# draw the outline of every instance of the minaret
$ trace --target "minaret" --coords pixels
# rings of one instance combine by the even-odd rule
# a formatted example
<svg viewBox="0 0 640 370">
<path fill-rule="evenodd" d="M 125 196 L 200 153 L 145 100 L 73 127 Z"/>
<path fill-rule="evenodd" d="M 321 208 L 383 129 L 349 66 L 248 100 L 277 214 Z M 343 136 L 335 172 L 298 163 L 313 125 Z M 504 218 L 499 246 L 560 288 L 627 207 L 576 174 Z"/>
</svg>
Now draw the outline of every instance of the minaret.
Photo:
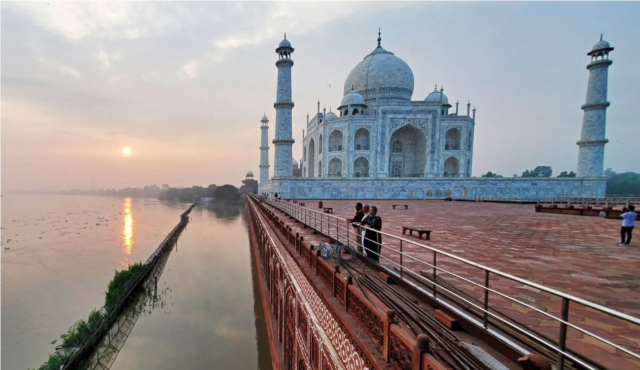
<svg viewBox="0 0 640 370">
<path fill-rule="evenodd" d="M 275 149 L 274 161 L 275 163 L 274 178 L 284 177 L 288 177 L 292 176 L 292 145 L 294 141 L 292 138 L 292 108 L 295 106 L 291 99 L 292 94 L 291 85 L 291 68 L 294 64 L 291 59 L 291 55 L 294 49 L 286 38 L 286 33 L 284 39 L 276 50 L 279 56 L 276 66 L 278 68 L 277 91 L 277 100 L 274 106 L 276 109 L 276 130 L 273 142 Z"/>
<path fill-rule="evenodd" d="M 581 137 L 577 144 L 579 148 L 577 171 L 577 177 L 599 177 L 603 176 L 604 156 L 604 146 L 609 141 L 605 138 L 606 122 L 606 109 L 610 104 L 607 100 L 608 68 L 612 63 L 608 55 L 614 48 L 607 42 L 603 40 L 601 35 L 600 40 L 587 55 L 591 56 L 591 62 L 586 68 L 590 71 L 585 104 L 581 107 L 584 112 Z"/>
<path fill-rule="evenodd" d="M 260 164 L 259 166 L 260 170 L 259 181 L 260 191 L 265 183 L 269 181 L 269 164 L 268 153 L 269 149 L 268 142 L 268 130 L 269 128 L 268 123 L 269 121 L 265 114 L 261 120 L 261 135 L 260 158 Z"/>
</svg>

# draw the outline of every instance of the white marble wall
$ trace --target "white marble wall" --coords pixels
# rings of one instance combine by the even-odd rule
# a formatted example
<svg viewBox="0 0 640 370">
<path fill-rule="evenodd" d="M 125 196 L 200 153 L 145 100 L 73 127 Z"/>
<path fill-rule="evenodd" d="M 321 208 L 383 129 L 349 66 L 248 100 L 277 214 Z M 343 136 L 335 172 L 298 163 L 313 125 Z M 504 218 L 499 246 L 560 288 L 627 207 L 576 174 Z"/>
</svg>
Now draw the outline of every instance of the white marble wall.
<svg viewBox="0 0 640 370">
<path fill-rule="evenodd" d="M 521 199 L 530 200 L 573 197 L 604 198 L 606 191 L 606 179 L 600 178 L 556 178 L 534 179 L 523 178 L 505 179 L 466 178 L 450 179 L 416 179 L 396 178 L 374 179 L 286 178 L 273 179 L 263 189 L 268 192 L 277 192 L 285 198 L 302 199 L 441 199 L 448 196 L 455 198 L 474 199 L 482 198 L 487 199 Z"/>
</svg>

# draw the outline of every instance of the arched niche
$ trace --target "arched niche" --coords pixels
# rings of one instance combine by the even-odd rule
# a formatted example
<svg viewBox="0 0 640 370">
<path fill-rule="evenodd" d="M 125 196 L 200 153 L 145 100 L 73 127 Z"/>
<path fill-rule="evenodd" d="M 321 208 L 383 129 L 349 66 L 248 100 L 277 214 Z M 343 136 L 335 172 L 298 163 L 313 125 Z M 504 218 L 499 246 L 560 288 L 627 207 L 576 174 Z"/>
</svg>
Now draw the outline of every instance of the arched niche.
<svg viewBox="0 0 640 370">
<path fill-rule="evenodd" d="M 363 157 L 359 157 L 354 161 L 353 170 L 353 176 L 356 177 L 369 177 L 369 160 Z"/>
<path fill-rule="evenodd" d="M 459 130 L 454 128 L 447 131 L 445 137 L 445 150 L 460 150 L 461 134 Z"/>
<path fill-rule="evenodd" d="M 354 138 L 354 150 L 369 150 L 370 148 L 370 134 L 368 130 L 363 128 L 359 128 L 355 133 Z"/>
<path fill-rule="evenodd" d="M 318 150 L 319 154 L 321 154 L 323 149 L 323 135 L 321 134 L 319 135 L 318 146 Z"/>
<path fill-rule="evenodd" d="M 427 154 L 426 138 L 424 133 L 413 125 L 407 125 L 393 132 L 389 142 L 390 151 L 389 156 L 389 177 L 424 177 Z"/>
<path fill-rule="evenodd" d="M 444 177 L 459 177 L 459 162 L 457 158 L 453 157 L 449 157 L 444 163 Z"/>
<path fill-rule="evenodd" d="M 322 162 L 320 159 L 318 166 L 318 177 L 322 177 L 323 175 L 323 171 Z"/>
<path fill-rule="evenodd" d="M 342 162 L 341 160 L 337 158 L 332 158 L 329 163 L 328 174 L 329 177 L 341 177 L 342 175 Z"/>
<path fill-rule="evenodd" d="M 329 150 L 330 152 L 341 151 L 343 150 L 343 136 L 342 132 L 338 130 L 334 130 L 330 135 L 329 140 Z"/>
<path fill-rule="evenodd" d="M 311 139 L 309 143 L 309 159 L 308 164 L 309 162 L 308 176 L 310 177 L 314 177 L 315 175 L 314 171 L 315 163 L 315 143 L 313 139 Z"/>
</svg>

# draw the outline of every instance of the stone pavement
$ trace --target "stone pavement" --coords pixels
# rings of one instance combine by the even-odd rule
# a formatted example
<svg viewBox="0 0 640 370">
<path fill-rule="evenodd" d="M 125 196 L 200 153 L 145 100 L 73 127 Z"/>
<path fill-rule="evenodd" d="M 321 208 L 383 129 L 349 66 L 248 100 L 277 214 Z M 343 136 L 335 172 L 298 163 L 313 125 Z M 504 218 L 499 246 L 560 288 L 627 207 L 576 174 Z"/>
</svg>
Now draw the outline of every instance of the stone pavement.
<svg viewBox="0 0 640 370">
<path fill-rule="evenodd" d="M 383 218 L 383 232 L 401 236 L 401 225 L 418 226 L 431 230 L 431 240 L 419 240 L 415 234 L 406 238 L 501 271 L 636 317 L 640 316 L 640 234 L 626 247 L 618 246 L 620 221 L 593 217 L 535 213 L 533 205 L 411 200 L 375 200 L 363 202 L 378 207 L 378 214 Z M 640 327 L 602 314 L 573 302 L 570 306 L 570 322 L 625 347 L 633 352 L 640 353 Z M 640 369 L 640 362 L 633 360 L 630 356 L 573 329 L 568 329 L 568 348 L 597 361 L 604 367 L 614 369 Z M 559 325 L 538 312 L 491 293 L 489 299 L 495 310 L 554 340 L 558 338 Z M 491 277 L 491 288 L 555 316 L 560 316 L 561 300 L 542 291 L 502 278 Z M 481 271 L 449 258 L 439 256 L 437 265 L 479 284 L 484 284 L 484 275 Z M 438 276 L 461 291 L 483 302 L 482 290 L 467 282 L 439 272 Z M 355 201 L 335 200 L 324 200 L 324 207 L 334 207 L 334 215 L 346 218 L 353 217 Z M 417 258 L 432 262 L 433 252 L 403 244 L 404 251 Z M 391 250 L 399 247 L 399 242 L 388 237 L 383 242 L 382 256 L 398 262 Z M 406 257 L 403 265 L 430 274 L 430 267 L 415 262 L 407 263 Z M 307 207 L 315 209 L 319 201 L 306 200 Z M 392 204 L 409 204 L 408 211 L 402 207 L 392 208 Z M 383 261 L 388 266 L 393 267 L 391 262 Z"/>
</svg>

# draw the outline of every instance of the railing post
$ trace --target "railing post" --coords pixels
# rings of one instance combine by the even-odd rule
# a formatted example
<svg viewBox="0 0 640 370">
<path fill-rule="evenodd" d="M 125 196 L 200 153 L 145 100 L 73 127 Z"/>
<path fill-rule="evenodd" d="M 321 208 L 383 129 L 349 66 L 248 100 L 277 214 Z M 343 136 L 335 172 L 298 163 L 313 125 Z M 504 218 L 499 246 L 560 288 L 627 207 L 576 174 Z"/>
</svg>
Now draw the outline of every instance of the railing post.
<svg viewBox="0 0 640 370">
<path fill-rule="evenodd" d="M 489 282 L 490 272 L 487 270 L 485 270 L 485 288 L 484 301 L 484 305 L 483 324 L 485 329 L 488 329 L 488 321 L 489 299 Z"/>
<path fill-rule="evenodd" d="M 437 254 L 434 250 L 433 255 L 433 277 L 432 275 L 433 283 L 433 296 L 435 300 L 437 292 L 436 283 L 437 279 L 436 276 L 437 256 Z"/>
<path fill-rule="evenodd" d="M 390 309 L 386 311 L 386 317 L 384 321 L 383 346 L 383 357 L 386 362 L 389 363 L 390 336 L 391 332 L 391 325 L 394 321 L 396 314 L 394 310 Z"/>
<path fill-rule="evenodd" d="M 567 324 L 569 311 L 569 305 L 570 301 L 566 298 L 562 298 L 562 304 L 561 319 L 559 337 L 559 349 L 556 370 L 564 370 L 564 360 L 565 360 L 563 352 L 565 351 L 566 345 Z"/>
<path fill-rule="evenodd" d="M 403 240 L 400 240 L 400 275 L 402 279 L 403 277 Z"/>
</svg>

